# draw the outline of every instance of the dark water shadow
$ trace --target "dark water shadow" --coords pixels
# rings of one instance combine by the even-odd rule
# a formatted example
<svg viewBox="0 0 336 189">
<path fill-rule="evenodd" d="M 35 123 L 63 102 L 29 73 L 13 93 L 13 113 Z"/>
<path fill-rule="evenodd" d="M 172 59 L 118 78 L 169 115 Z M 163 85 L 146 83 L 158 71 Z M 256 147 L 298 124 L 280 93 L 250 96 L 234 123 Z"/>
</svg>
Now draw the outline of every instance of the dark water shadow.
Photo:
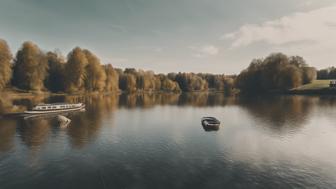
<svg viewBox="0 0 336 189">
<path fill-rule="evenodd" d="M 257 119 L 262 123 L 261 126 L 266 127 L 274 132 L 282 133 L 299 131 L 304 125 L 307 121 L 310 114 L 314 108 L 320 101 L 320 97 L 293 96 L 257 96 L 253 97 L 245 97 L 239 99 L 239 106 L 247 110 L 248 114 Z"/>
</svg>

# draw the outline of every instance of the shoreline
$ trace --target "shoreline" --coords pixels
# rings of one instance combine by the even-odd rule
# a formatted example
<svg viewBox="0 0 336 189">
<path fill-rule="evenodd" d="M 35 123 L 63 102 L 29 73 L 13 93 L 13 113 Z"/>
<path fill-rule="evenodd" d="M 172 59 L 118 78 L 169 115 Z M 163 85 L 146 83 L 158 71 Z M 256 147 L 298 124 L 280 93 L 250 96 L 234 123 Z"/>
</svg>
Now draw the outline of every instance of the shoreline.
<svg viewBox="0 0 336 189">
<path fill-rule="evenodd" d="M 114 92 L 91 92 L 69 93 L 63 93 L 41 92 L 30 92 L 28 91 L 24 92 L 20 91 L 20 92 L 11 90 L 5 91 L 0 92 L 1 97 L 8 97 L 12 99 L 29 98 L 33 98 L 39 96 L 49 97 L 58 96 L 85 96 L 106 95 L 110 95 L 133 94 L 176 94 L 199 93 L 226 93 L 223 91 L 216 91 L 212 90 L 206 91 L 194 91 L 178 92 L 156 91 L 146 91 L 126 92 L 122 91 Z M 321 89 L 294 89 L 282 91 L 273 91 L 266 93 L 246 94 L 242 94 L 238 92 L 227 96 L 244 96 L 273 95 L 336 95 L 336 88 L 323 88 Z"/>
<path fill-rule="evenodd" d="M 322 88 L 320 89 L 295 89 L 286 91 L 284 94 L 295 95 L 336 95 L 336 88 Z"/>
<path fill-rule="evenodd" d="M 225 91 L 219 90 L 214 90 L 212 89 L 200 91 L 175 91 L 177 92 L 171 91 L 166 91 L 162 90 L 156 91 L 150 90 L 152 91 L 147 91 L 139 90 L 131 92 L 126 91 L 106 92 L 97 92 L 99 91 L 91 92 L 82 92 L 70 93 L 60 92 L 40 91 L 27 91 L 15 89 L 6 89 L 2 91 L 0 91 L 0 96 L 6 96 L 14 98 L 17 97 L 17 98 L 24 97 L 30 97 L 43 96 L 47 97 L 56 96 L 81 96 L 102 95 L 111 95 L 132 94 L 173 94 L 194 93 L 225 93 Z M 234 91 L 230 96 L 234 96 L 240 93 L 236 91 Z"/>
</svg>

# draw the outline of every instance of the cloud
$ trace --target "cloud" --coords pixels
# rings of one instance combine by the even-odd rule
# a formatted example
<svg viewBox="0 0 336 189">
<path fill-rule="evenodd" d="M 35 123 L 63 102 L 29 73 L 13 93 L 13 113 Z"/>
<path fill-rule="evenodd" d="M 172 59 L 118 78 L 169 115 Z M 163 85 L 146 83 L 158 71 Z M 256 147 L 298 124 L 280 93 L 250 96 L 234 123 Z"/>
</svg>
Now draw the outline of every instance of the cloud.
<svg viewBox="0 0 336 189">
<path fill-rule="evenodd" d="M 208 56 L 214 56 L 218 54 L 219 52 L 219 48 L 215 47 L 217 46 L 209 45 L 203 45 L 205 46 L 200 46 L 194 47 L 196 46 L 190 46 L 189 48 L 193 50 L 194 52 L 193 56 L 197 58 L 200 58 Z"/>
<path fill-rule="evenodd" d="M 322 8 L 306 12 L 301 12 L 286 16 L 277 19 L 264 22 L 260 24 L 248 24 L 241 26 L 238 30 L 231 33 L 224 34 L 221 38 L 227 40 L 231 40 L 231 47 L 235 48 L 247 46 L 257 42 L 264 42 L 273 45 L 283 45 L 291 43 L 292 44 L 306 42 L 313 42 L 315 45 L 326 46 L 336 45 L 336 5 L 328 7 Z"/>
<path fill-rule="evenodd" d="M 203 46 L 200 51 L 205 54 L 210 55 L 217 55 L 219 51 L 220 50 L 216 47 L 211 45 L 206 45 L 208 46 Z"/>
</svg>

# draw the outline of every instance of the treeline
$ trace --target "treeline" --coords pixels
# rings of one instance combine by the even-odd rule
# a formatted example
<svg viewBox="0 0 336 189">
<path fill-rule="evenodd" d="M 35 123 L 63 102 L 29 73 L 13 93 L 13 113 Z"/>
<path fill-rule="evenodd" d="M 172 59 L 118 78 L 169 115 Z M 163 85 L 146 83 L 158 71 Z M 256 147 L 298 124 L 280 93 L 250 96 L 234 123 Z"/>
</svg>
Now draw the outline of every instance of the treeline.
<svg viewBox="0 0 336 189">
<path fill-rule="evenodd" d="M 119 69 L 114 67 L 110 64 L 102 64 L 99 58 L 89 50 L 76 47 L 65 57 L 60 52 L 44 52 L 35 44 L 31 42 L 24 42 L 14 58 L 5 40 L 0 40 L 0 90 L 13 87 L 26 91 L 45 91 L 65 93 L 106 92 L 117 92 L 121 91 L 132 92 L 147 92 L 156 91 L 171 92 L 216 91 L 221 91 L 229 95 L 238 89 L 244 93 L 259 93 L 273 91 L 278 91 L 291 89 L 310 82 L 318 77 L 320 79 L 325 79 L 336 78 L 336 68 L 332 67 L 317 72 L 315 68 L 309 67 L 303 58 L 298 56 L 287 56 L 281 53 L 274 53 L 262 59 L 254 59 L 250 64 L 248 68 L 244 70 L 237 76 L 227 76 L 223 74 L 218 75 L 201 73 L 178 73 L 156 74 L 152 71 L 137 70 L 133 68 Z"/>
<path fill-rule="evenodd" d="M 234 84 L 233 80 L 234 76 L 230 76 L 209 74 L 205 74 L 199 73 L 200 74 L 190 73 L 168 73 L 167 75 L 163 74 L 154 74 L 154 72 L 150 71 L 137 70 L 133 68 L 126 68 L 123 72 L 120 68 L 115 70 L 118 72 L 119 78 L 119 88 L 124 91 L 132 92 L 139 91 L 153 91 L 174 92 L 178 92 L 185 91 L 183 92 L 204 91 L 213 90 L 218 91 L 222 91 L 228 94 L 230 94 L 234 88 Z"/>
<path fill-rule="evenodd" d="M 261 93 L 265 92 L 286 90 L 290 89 L 295 88 L 303 84 L 309 83 L 313 80 L 316 79 L 317 73 L 316 69 L 312 67 L 309 67 L 303 58 L 298 56 L 291 56 L 289 57 L 284 54 L 280 53 L 275 53 L 270 55 L 264 59 L 255 59 L 250 63 L 249 67 L 241 72 L 238 76 L 236 80 L 236 87 L 242 91 L 240 92 L 251 93 Z"/>
<path fill-rule="evenodd" d="M 188 91 L 186 92 L 197 91 L 206 91 L 210 90 L 223 91 L 230 95 L 234 86 L 234 76 L 206 74 L 183 73 L 156 74 L 151 71 L 136 70 L 132 68 L 128 68 L 124 70 L 115 68 L 110 64 L 102 64 L 99 58 L 89 50 L 76 47 L 65 57 L 60 52 L 43 52 L 37 45 L 30 41 L 24 42 L 14 58 L 5 40 L 0 40 L 0 90 L 13 87 L 26 91 L 43 91 L 73 93 L 94 92 L 114 92 L 125 91 L 129 92 L 144 91 L 154 91 L 175 92 Z"/>
<path fill-rule="evenodd" d="M 336 79 L 336 68 L 334 67 L 328 67 L 330 68 L 322 69 L 317 71 L 317 79 L 325 80 L 328 79 Z"/>
</svg>

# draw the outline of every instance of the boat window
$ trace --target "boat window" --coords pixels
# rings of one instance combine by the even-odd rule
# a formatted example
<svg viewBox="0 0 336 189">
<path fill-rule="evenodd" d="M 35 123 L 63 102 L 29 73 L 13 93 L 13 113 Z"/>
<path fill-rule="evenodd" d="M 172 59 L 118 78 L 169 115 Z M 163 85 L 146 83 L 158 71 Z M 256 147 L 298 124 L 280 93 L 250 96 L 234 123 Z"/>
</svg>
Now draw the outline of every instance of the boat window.
<svg viewBox="0 0 336 189">
<path fill-rule="evenodd" d="M 46 107 L 42 107 L 42 109 L 46 109 Z"/>
<path fill-rule="evenodd" d="M 56 109 L 56 106 L 52 106 L 53 109 Z"/>
</svg>

